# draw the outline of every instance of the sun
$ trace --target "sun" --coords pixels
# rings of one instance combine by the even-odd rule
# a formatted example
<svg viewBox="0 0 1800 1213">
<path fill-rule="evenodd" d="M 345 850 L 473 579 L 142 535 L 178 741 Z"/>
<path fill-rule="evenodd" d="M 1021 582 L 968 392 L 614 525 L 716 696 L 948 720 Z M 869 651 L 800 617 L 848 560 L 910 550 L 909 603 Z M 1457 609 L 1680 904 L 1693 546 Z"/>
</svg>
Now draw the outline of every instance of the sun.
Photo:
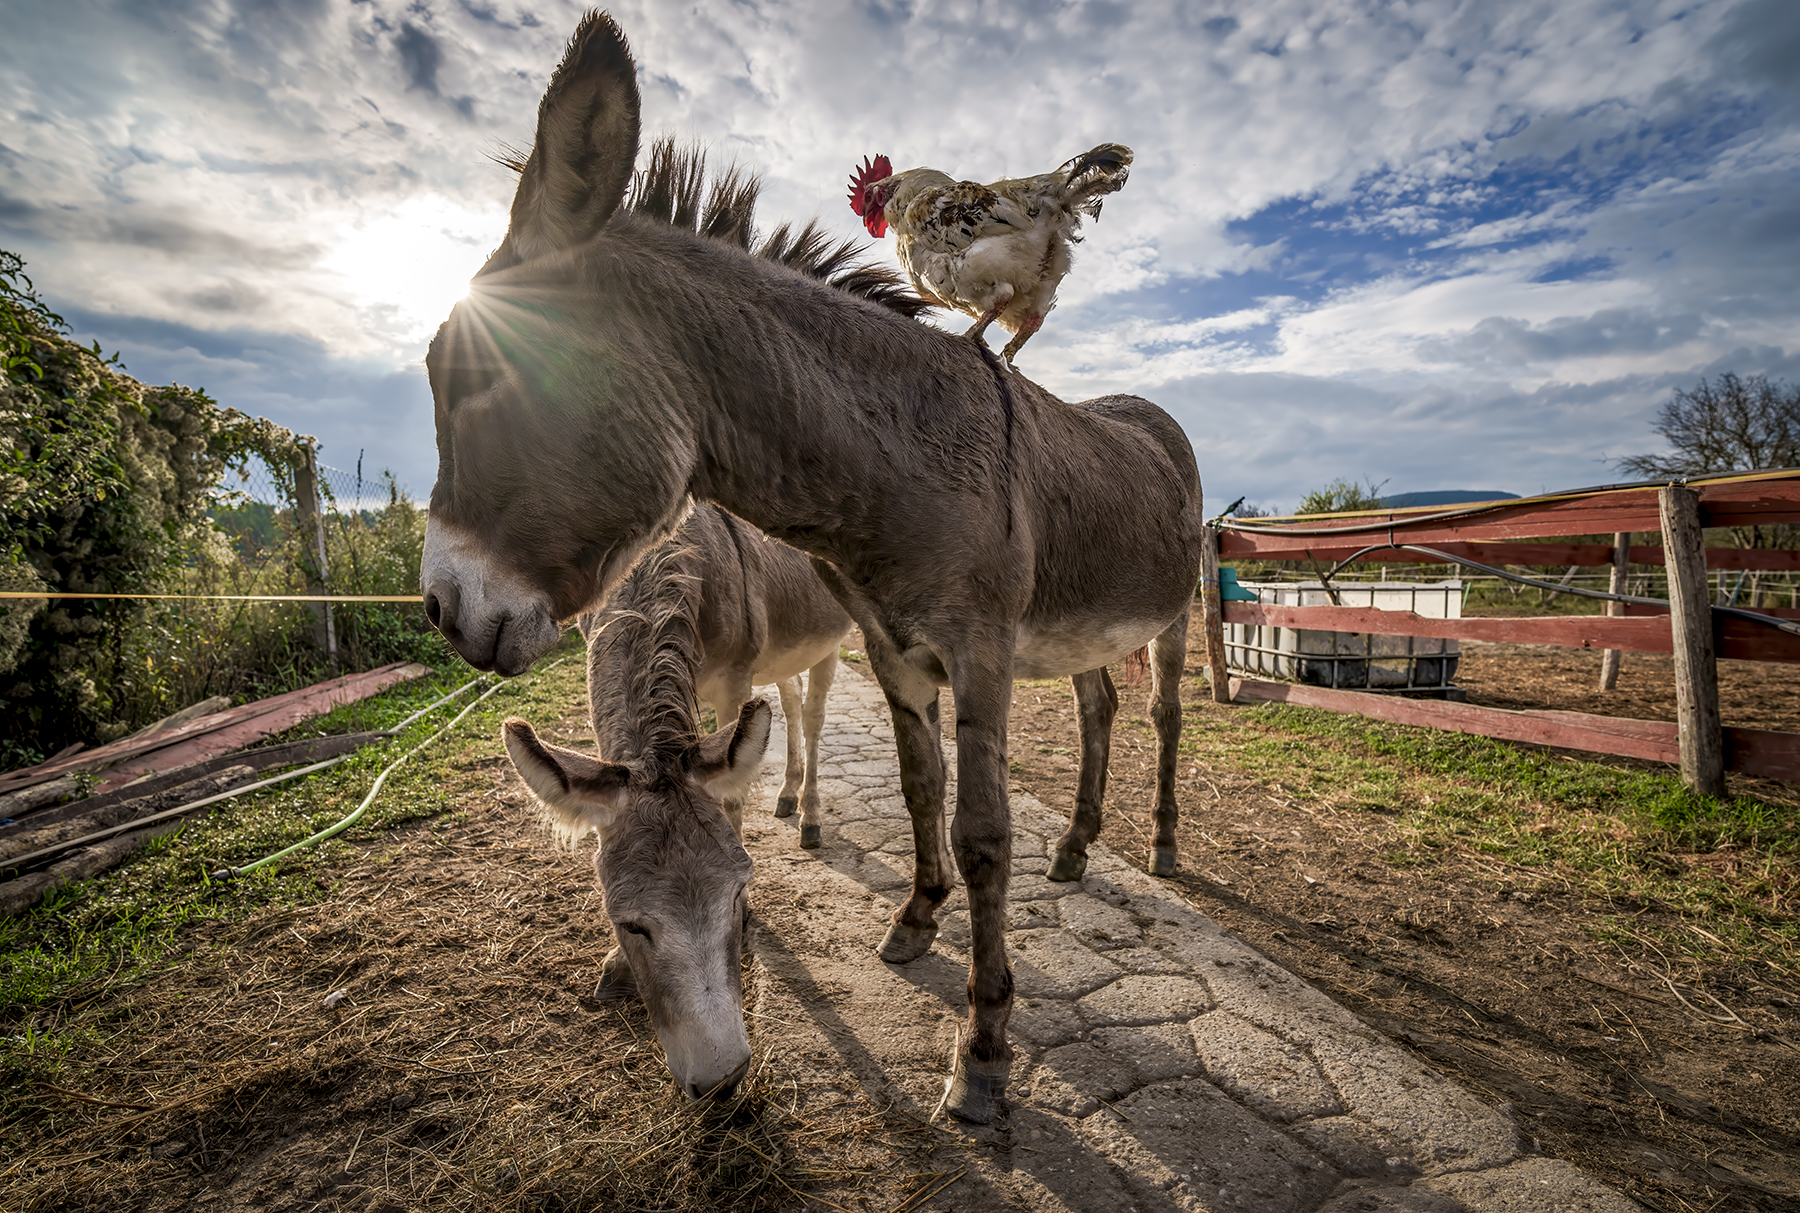
<svg viewBox="0 0 1800 1213">
<path fill-rule="evenodd" d="M 456 302 L 467 294 L 469 281 L 506 232 L 507 214 L 503 208 L 477 209 L 438 194 L 409 198 L 387 209 L 346 218 L 335 230 L 335 238 L 320 264 L 340 278 L 348 290 L 347 302 L 376 323 L 407 340 L 430 334 L 444 319 Z"/>
</svg>

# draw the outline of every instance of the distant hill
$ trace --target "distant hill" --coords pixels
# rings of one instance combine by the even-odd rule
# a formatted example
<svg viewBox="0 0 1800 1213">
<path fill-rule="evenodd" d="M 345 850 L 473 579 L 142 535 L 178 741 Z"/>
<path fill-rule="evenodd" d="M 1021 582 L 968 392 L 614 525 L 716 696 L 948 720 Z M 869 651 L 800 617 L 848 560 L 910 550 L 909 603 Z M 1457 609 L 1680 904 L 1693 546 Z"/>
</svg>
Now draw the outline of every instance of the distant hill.
<svg viewBox="0 0 1800 1213">
<path fill-rule="evenodd" d="M 1399 494 L 1382 497 L 1380 503 L 1383 508 L 1398 508 L 1443 505 L 1518 498 L 1517 494 L 1499 491 L 1440 490 Z"/>
</svg>

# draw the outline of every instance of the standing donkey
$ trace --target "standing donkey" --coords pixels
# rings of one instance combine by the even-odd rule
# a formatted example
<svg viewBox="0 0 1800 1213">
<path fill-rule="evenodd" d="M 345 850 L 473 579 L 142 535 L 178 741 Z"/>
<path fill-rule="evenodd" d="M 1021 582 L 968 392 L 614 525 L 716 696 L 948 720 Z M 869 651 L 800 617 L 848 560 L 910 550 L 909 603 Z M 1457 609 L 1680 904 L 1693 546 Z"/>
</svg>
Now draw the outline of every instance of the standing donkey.
<svg viewBox="0 0 1800 1213">
<path fill-rule="evenodd" d="M 556 643 L 559 621 L 591 607 L 682 520 L 692 500 L 712 501 L 813 558 L 814 567 L 863 631 L 872 668 L 890 704 L 915 846 L 915 882 L 879 949 L 884 960 L 903 964 L 929 949 L 955 864 L 967 886 L 972 928 L 969 1008 L 945 1104 L 955 1116 L 985 1124 L 999 1109 L 1012 1056 L 1006 1033 L 1014 989 L 1004 945 L 1010 852 L 1006 728 L 1012 678 L 1075 675 L 1084 743 L 1078 806 L 1053 863 L 1058 878 L 1078 877 L 1097 827 L 1108 728 L 1116 705 L 1100 667 L 1148 643 L 1160 749 L 1154 846 L 1173 860 L 1173 775 L 1187 612 L 1197 583 L 1203 530 L 1201 490 L 1193 451 L 1177 423 L 1148 401 L 1119 395 L 1070 406 L 1005 368 L 986 350 L 688 228 L 622 208 L 640 137 L 635 65 L 621 32 L 607 15 L 583 20 L 546 91 L 504 240 L 433 340 L 428 356 L 440 460 L 421 572 L 427 615 L 471 665 L 517 675 Z M 937 693 L 950 686 L 957 714 L 957 807 L 948 832 Z M 610 785 L 561 768 L 545 781 L 570 799 L 607 798 Z"/>
<path fill-rule="evenodd" d="M 502 732 L 511 759 L 566 841 L 597 831 L 603 840 L 595 861 L 619 942 L 603 959 L 600 998 L 639 996 L 645 1001 L 672 1073 L 685 1093 L 700 1097 L 734 1087 L 750 1059 L 738 973 L 750 862 L 741 846 L 743 797 L 766 747 L 769 711 L 751 696 L 752 686 L 778 682 L 788 726 L 787 772 L 775 815 L 801 811 L 801 846 L 820 845 L 817 745 L 840 643 L 852 622 L 800 552 L 769 539 L 713 504 L 698 506 L 668 540 L 641 559 L 601 606 L 578 621 L 588 645 L 589 711 L 602 760 L 542 742 L 527 721 L 510 719 Z M 628 209 L 749 250 L 755 192 L 729 175 L 703 199 L 700 159 L 661 141 L 634 186 Z M 852 263 L 857 245 L 831 242 L 811 224 L 794 233 L 784 225 L 758 244 L 754 255 L 910 318 L 928 308 L 890 271 Z M 711 704 L 725 728 L 704 740 L 697 734 L 696 700 Z M 803 710 L 794 676 L 809 670 Z"/>
<path fill-rule="evenodd" d="M 716 506 L 700 505 L 668 542 L 689 549 L 687 576 L 699 578 L 699 596 L 682 604 L 693 610 L 703 658 L 692 688 L 698 700 L 711 706 L 720 722 L 729 721 L 758 685 L 777 684 L 787 725 L 786 770 L 774 813 L 779 819 L 800 812 L 800 846 L 812 850 L 821 844 L 821 826 L 817 785 L 818 740 L 843 638 L 853 623 L 798 550 L 773 541 Z M 579 626 L 590 647 L 620 616 L 654 613 L 663 608 L 656 579 L 665 565 L 643 560 L 610 596 L 604 608 L 582 615 Z M 592 714 L 624 710 L 607 679 L 599 677 L 589 687 Z M 723 808 L 738 836 L 742 837 L 742 798 L 725 800 Z M 796 676 L 807 673 L 804 697 Z"/>
</svg>

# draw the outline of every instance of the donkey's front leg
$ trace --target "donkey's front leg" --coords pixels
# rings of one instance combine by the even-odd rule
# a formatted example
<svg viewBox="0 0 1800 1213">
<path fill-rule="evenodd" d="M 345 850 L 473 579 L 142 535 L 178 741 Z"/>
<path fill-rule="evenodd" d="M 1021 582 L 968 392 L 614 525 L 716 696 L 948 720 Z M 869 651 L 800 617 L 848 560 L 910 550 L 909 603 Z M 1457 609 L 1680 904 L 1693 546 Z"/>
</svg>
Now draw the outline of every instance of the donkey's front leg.
<svg viewBox="0 0 1800 1213">
<path fill-rule="evenodd" d="M 1182 723 L 1180 684 L 1185 664 L 1188 611 L 1184 611 L 1150 643 L 1150 660 L 1152 676 L 1151 713 L 1158 736 L 1157 797 L 1154 812 L 1154 831 L 1149 872 L 1158 876 L 1174 875 L 1177 865 L 1176 825 L 1178 818 L 1178 807 L 1175 796 L 1175 774 Z"/>
<path fill-rule="evenodd" d="M 825 716 L 826 701 L 833 681 L 839 657 L 835 651 L 812 667 L 807 675 L 802 717 L 804 730 L 805 764 L 804 781 L 800 795 L 801 818 L 801 844 L 803 848 L 817 848 L 821 842 L 820 798 L 818 791 L 818 749 Z"/>
<path fill-rule="evenodd" d="M 915 875 L 911 894 L 896 910 L 877 954 L 888 963 L 907 963 L 928 952 L 938 931 L 934 910 L 949 894 L 953 876 L 944 825 L 945 767 L 941 748 L 937 686 L 913 668 L 877 630 L 865 629 L 865 646 L 874 672 L 886 696 L 895 733 L 902 791 L 912 825 L 915 847 Z"/>
<path fill-rule="evenodd" d="M 957 808 L 951 832 L 952 848 L 966 887 L 972 930 L 971 966 L 968 981 L 970 1008 L 944 1105 L 954 1116 L 976 1123 L 987 1124 L 1002 1107 L 1012 1054 L 1006 1035 L 1013 997 L 1013 978 L 1005 951 L 1011 857 L 1010 807 L 1008 797 L 1007 725 L 1011 693 L 1012 646 L 1009 637 L 988 639 L 978 652 L 960 653 L 951 674 L 955 701 L 958 778 Z"/>
<path fill-rule="evenodd" d="M 1068 829 L 1056 845 L 1055 856 L 1046 877 L 1053 881 L 1079 881 L 1087 867 L 1087 848 L 1099 834 L 1109 758 L 1110 732 L 1118 704 L 1117 691 L 1104 667 L 1072 676 L 1079 712 L 1079 734 L 1081 747 L 1076 804 Z"/>
</svg>

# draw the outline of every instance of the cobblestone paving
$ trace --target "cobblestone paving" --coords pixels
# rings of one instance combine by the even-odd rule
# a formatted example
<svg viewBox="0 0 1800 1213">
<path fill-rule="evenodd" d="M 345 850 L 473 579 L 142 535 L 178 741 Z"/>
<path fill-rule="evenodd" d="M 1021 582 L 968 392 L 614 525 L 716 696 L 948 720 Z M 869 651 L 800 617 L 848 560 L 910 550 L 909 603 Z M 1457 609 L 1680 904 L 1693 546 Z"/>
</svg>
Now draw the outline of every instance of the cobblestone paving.
<svg viewBox="0 0 1800 1213">
<path fill-rule="evenodd" d="M 1015 791 L 1009 951 L 1016 978 L 1010 1113 L 988 1128 L 951 1127 L 970 1158 L 968 1175 L 922 1207 L 1101 1210 L 1230 1210 L 1381 1213 L 1578 1210 L 1613 1213 L 1639 1207 L 1565 1162 L 1534 1154 L 1506 1108 L 1489 1105 L 1427 1068 L 1323 995 L 1193 910 L 1161 884 L 1096 843 L 1085 878 L 1072 884 L 1046 881 L 1047 852 L 1066 824 L 1033 799 Z M 781 765 L 772 759 L 746 816 L 746 841 L 758 863 L 755 890 L 759 975 L 748 1006 L 761 1032 L 774 1032 L 853 1084 L 927 1118 L 941 1094 L 964 1005 L 968 923 L 960 889 L 939 912 L 942 928 L 931 954 L 907 965 L 884 965 L 874 954 L 888 914 L 910 887 L 912 845 L 885 702 L 873 680 L 846 668 L 834 685 L 820 752 L 825 846 L 802 852 L 793 821 L 770 817 Z"/>
</svg>

